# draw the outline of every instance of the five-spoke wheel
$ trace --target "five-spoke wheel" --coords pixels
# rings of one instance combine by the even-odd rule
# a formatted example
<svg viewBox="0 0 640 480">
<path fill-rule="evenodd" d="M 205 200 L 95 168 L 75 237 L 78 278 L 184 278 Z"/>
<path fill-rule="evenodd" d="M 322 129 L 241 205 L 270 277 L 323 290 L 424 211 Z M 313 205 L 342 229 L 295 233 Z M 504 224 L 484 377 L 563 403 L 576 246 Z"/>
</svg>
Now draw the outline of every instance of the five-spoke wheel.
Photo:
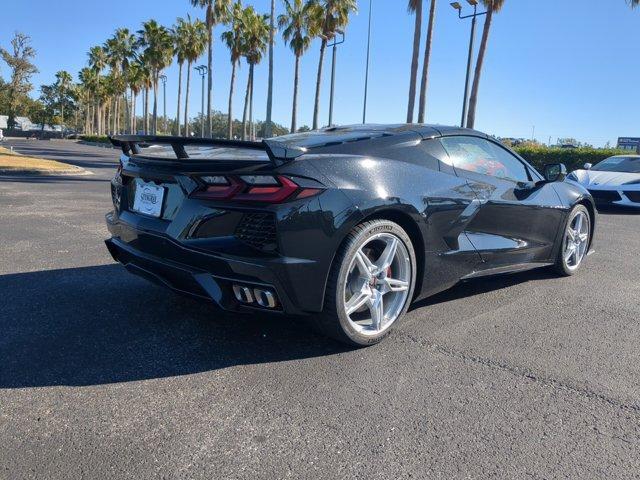
<svg viewBox="0 0 640 480">
<path fill-rule="evenodd" d="M 571 275 L 577 271 L 581 265 L 588 251 L 590 243 L 591 221 L 589 211 L 582 205 L 577 205 L 572 211 L 568 218 L 561 247 L 556 264 L 556 268 L 562 275 Z"/>
</svg>

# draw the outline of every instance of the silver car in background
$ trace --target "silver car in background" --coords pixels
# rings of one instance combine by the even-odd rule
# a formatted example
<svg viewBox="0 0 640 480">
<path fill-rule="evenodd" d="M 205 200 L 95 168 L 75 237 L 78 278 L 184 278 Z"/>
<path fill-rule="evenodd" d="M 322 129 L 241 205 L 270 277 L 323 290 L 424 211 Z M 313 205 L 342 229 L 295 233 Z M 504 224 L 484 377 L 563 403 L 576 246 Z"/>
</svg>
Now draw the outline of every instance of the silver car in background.
<svg viewBox="0 0 640 480">
<path fill-rule="evenodd" d="M 584 167 L 571 173 L 568 178 L 581 184 L 591 193 L 597 205 L 604 206 L 608 205 L 640 208 L 640 155 L 620 155 L 607 158 L 594 166 L 588 163 Z"/>
</svg>

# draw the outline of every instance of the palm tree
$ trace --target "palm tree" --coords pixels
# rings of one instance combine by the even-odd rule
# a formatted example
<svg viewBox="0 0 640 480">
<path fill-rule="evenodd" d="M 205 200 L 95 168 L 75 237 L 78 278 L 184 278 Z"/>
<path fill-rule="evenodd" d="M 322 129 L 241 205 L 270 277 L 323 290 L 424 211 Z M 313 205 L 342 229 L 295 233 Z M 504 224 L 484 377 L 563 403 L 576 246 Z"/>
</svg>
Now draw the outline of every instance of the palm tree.
<svg viewBox="0 0 640 480">
<path fill-rule="evenodd" d="M 230 56 L 232 67 L 228 105 L 228 130 L 227 135 L 229 139 L 233 139 L 233 97 L 235 85 L 236 71 L 238 65 L 241 57 L 245 54 L 245 41 L 243 27 L 243 10 L 241 1 L 239 0 L 233 5 L 230 17 L 230 28 L 222 34 L 222 39 L 230 50 Z"/>
<path fill-rule="evenodd" d="M 431 0 L 426 43 L 421 82 L 419 105 L 418 123 L 424 123 L 426 114 L 426 98 L 428 83 L 428 74 L 431 54 L 433 34 L 436 10 L 436 6 L 437 0 Z"/>
<path fill-rule="evenodd" d="M 321 85 L 324 57 L 328 41 L 332 39 L 336 36 L 338 30 L 344 29 L 348 23 L 349 12 L 357 12 L 357 4 L 356 0 L 321 0 L 321 8 L 317 10 L 313 21 L 322 39 L 321 45 L 316 84 L 316 89 L 314 106 L 313 127 L 314 130 L 318 128 L 318 123 L 320 100 Z"/>
<path fill-rule="evenodd" d="M 190 92 L 190 76 L 192 68 L 192 64 L 204 53 L 207 47 L 207 28 L 205 23 L 199 20 L 192 21 L 190 16 L 185 23 L 184 27 L 184 37 L 185 49 L 184 54 L 187 65 L 187 72 L 186 89 L 184 119 L 185 131 L 185 136 L 189 137 L 189 117 L 188 113 Z"/>
<path fill-rule="evenodd" d="M 274 49 L 275 25 L 275 0 L 271 0 L 270 21 L 269 52 L 269 64 L 268 83 L 267 104 L 267 108 L 265 124 L 264 137 L 269 138 L 272 136 L 272 110 L 273 102 L 274 58 Z"/>
<path fill-rule="evenodd" d="M 129 110 L 126 92 L 126 82 L 124 82 L 122 77 L 126 77 L 130 62 L 135 56 L 135 50 L 136 40 L 134 35 L 126 28 L 118 28 L 115 33 L 114 36 L 107 40 L 104 47 L 107 57 L 107 63 L 120 84 L 123 84 L 124 88 L 122 94 L 124 98 L 125 110 L 125 118 L 129 116 Z M 120 116 L 118 112 L 120 101 L 119 97 L 115 98 L 116 116 L 114 122 L 114 130 L 118 131 Z"/>
<path fill-rule="evenodd" d="M 234 0 L 190 0 L 191 4 L 194 6 L 206 9 L 206 17 L 205 21 L 208 31 L 207 45 L 208 51 L 208 84 L 207 107 L 207 127 L 206 136 L 211 137 L 212 127 L 213 80 L 213 29 L 217 24 L 226 22 L 228 19 L 230 8 Z"/>
<path fill-rule="evenodd" d="M 175 25 L 172 30 L 174 42 L 174 54 L 176 55 L 179 69 L 177 109 L 176 119 L 177 135 L 181 136 L 181 122 L 180 124 L 181 110 L 182 84 L 182 76 L 183 66 L 186 60 L 186 56 L 187 46 L 186 41 L 187 35 L 186 31 L 187 27 L 187 22 L 182 18 L 178 18 Z"/>
<path fill-rule="evenodd" d="M 410 80 L 408 104 L 407 117 L 407 123 L 413 123 L 414 117 L 417 77 L 419 59 L 421 36 L 423 7 L 422 0 L 409 0 L 408 5 L 408 10 L 413 13 L 415 13 L 415 21 L 412 58 L 410 74 Z"/>
<path fill-rule="evenodd" d="M 299 77 L 299 68 L 301 56 L 307 51 L 310 46 L 312 40 L 318 33 L 316 28 L 318 23 L 313 21 L 318 15 L 319 5 L 311 0 L 303 4 L 303 0 L 283 0 L 285 9 L 285 13 L 281 14 L 278 18 L 278 27 L 283 30 L 283 37 L 286 43 L 289 45 L 295 56 L 295 65 L 293 98 L 291 128 L 291 133 L 295 133 L 297 129 L 297 108 Z"/>
<path fill-rule="evenodd" d="M 269 15 L 261 15 L 257 14 L 252 6 L 250 6 L 244 9 L 242 17 L 242 29 L 245 47 L 244 50 L 244 55 L 249 65 L 249 72 L 247 84 L 247 89 L 245 97 L 245 105 L 243 119 L 243 139 L 247 139 L 247 109 L 248 115 L 250 133 L 249 136 L 253 138 L 255 136 L 252 128 L 253 112 L 253 90 L 254 68 L 256 64 L 260 63 L 268 46 L 270 28 L 268 22 Z"/>
<path fill-rule="evenodd" d="M 481 0 L 487 9 L 487 14 L 485 20 L 482 37 L 475 68 L 474 79 L 470 95 L 469 104 L 469 109 L 467 119 L 467 128 L 474 128 L 475 124 L 476 110 L 478 98 L 479 88 L 484 60 L 488 43 L 489 35 L 492 23 L 493 14 L 499 12 L 505 3 L 505 0 Z"/>
<path fill-rule="evenodd" d="M 95 122 L 96 132 L 99 136 L 103 133 L 101 119 L 101 107 L 99 99 L 100 81 L 100 76 L 102 71 L 106 67 L 107 59 L 106 54 L 103 48 L 99 46 L 96 46 L 91 48 L 88 54 L 90 67 L 96 74 L 96 81 L 94 89 L 95 93 L 95 100 L 96 104 L 95 109 Z"/>
<path fill-rule="evenodd" d="M 58 71 L 55 75 L 56 79 L 55 88 L 57 94 L 58 94 L 61 111 L 61 126 L 65 125 L 64 124 L 64 106 L 71 89 L 73 81 L 72 76 L 67 71 L 61 70 L 63 71 Z M 64 136 L 64 131 L 62 131 L 62 136 Z"/>
<path fill-rule="evenodd" d="M 138 44 L 144 51 L 145 62 L 149 67 L 151 75 L 152 87 L 154 92 L 153 113 L 153 120 L 152 131 L 154 135 L 157 133 L 158 115 L 157 116 L 158 100 L 158 90 L 159 78 L 162 71 L 171 64 L 173 57 L 173 39 L 169 31 L 166 27 L 159 25 L 154 19 L 143 23 L 143 28 L 138 31 Z"/>
<path fill-rule="evenodd" d="M 80 82 L 79 89 L 82 102 L 85 108 L 85 116 L 84 133 L 87 134 L 94 132 L 92 121 L 93 117 L 91 110 L 92 101 L 95 97 L 95 89 L 96 73 L 90 68 L 83 68 L 78 75 Z"/>
<path fill-rule="evenodd" d="M 131 93 L 131 104 L 130 131 L 131 133 L 135 134 L 137 130 L 137 118 L 136 111 L 137 97 L 144 86 L 144 68 L 139 61 L 130 64 L 127 73 L 127 80 Z"/>
</svg>

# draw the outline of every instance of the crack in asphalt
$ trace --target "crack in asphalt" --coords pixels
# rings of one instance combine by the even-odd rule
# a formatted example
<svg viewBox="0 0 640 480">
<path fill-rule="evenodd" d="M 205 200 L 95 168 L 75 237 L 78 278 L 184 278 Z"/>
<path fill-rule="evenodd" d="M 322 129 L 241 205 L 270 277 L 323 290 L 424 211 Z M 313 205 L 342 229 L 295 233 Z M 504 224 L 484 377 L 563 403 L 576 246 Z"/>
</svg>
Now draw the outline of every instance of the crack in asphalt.
<svg viewBox="0 0 640 480">
<path fill-rule="evenodd" d="M 560 390 L 567 391 L 585 398 L 592 400 L 598 400 L 620 409 L 630 412 L 640 416 L 640 405 L 624 403 L 608 396 L 586 388 L 582 388 L 571 385 L 550 377 L 545 377 L 537 374 L 531 370 L 499 361 L 474 355 L 450 348 L 436 343 L 432 343 L 408 333 L 395 332 L 397 337 L 399 334 L 412 342 L 425 347 L 432 352 L 453 358 L 509 373 L 514 376 L 526 379 L 547 386 Z"/>
</svg>

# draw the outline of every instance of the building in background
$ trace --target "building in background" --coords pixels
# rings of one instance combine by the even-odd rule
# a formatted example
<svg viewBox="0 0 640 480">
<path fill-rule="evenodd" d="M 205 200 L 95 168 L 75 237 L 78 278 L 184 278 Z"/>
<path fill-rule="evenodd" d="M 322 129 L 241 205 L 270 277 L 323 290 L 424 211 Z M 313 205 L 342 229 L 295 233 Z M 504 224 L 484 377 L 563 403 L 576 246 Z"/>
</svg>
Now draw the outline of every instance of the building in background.
<svg viewBox="0 0 640 480">
<path fill-rule="evenodd" d="M 8 127 L 8 116 L 4 115 L 0 115 L 0 129 L 7 129 Z"/>
</svg>

